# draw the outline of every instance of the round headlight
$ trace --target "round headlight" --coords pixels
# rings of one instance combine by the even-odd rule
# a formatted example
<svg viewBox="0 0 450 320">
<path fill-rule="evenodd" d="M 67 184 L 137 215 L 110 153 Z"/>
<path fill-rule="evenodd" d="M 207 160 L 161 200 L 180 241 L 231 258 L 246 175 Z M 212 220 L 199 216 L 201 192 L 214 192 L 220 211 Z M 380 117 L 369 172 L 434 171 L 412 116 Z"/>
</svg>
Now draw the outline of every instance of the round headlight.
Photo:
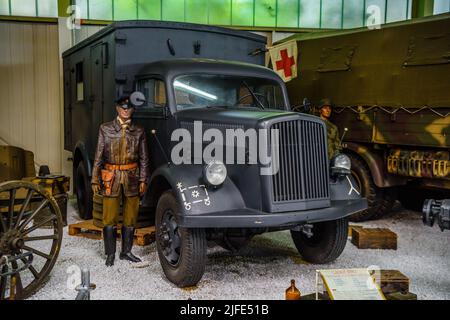
<svg viewBox="0 0 450 320">
<path fill-rule="evenodd" d="M 206 164 L 204 168 L 203 173 L 204 178 L 209 185 L 216 186 L 223 184 L 227 176 L 227 171 L 226 167 L 222 162 L 217 160 L 214 160 Z"/>
<path fill-rule="evenodd" d="M 333 174 L 350 174 L 351 172 L 351 161 L 349 157 L 347 155 L 343 154 L 338 154 L 332 159 L 331 164 L 331 170 Z"/>
</svg>

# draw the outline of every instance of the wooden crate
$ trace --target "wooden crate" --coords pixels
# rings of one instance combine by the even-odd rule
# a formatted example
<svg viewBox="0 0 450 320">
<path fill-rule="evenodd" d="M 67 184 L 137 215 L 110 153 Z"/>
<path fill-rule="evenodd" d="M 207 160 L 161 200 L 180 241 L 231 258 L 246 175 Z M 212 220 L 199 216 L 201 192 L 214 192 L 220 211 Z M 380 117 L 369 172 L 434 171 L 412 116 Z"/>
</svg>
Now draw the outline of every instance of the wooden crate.
<svg viewBox="0 0 450 320">
<path fill-rule="evenodd" d="M 353 230 L 361 229 L 363 228 L 362 226 L 354 225 L 349 225 L 348 230 L 348 237 L 350 237 L 351 239 L 353 232 Z"/>
<path fill-rule="evenodd" d="M 383 270 L 376 272 L 373 276 L 374 280 L 379 284 L 382 291 L 385 295 L 396 293 L 408 293 L 409 291 L 410 282 L 409 278 L 397 270 Z"/>
<path fill-rule="evenodd" d="M 69 191 L 70 187 L 70 177 L 59 175 L 48 175 L 50 176 L 41 177 L 37 177 L 32 180 L 32 182 L 39 185 L 45 189 L 50 195 L 54 196 L 58 194 L 66 193 Z"/>
<path fill-rule="evenodd" d="M 351 241 L 354 245 L 360 249 L 386 249 L 397 250 L 397 235 L 389 229 L 376 228 L 372 229 L 358 228 L 353 228 L 352 231 L 352 237 Z"/>
<path fill-rule="evenodd" d="M 396 292 L 397 293 L 393 293 L 386 295 L 386 299 L 389 300 L 417 300 L 417 295 L 415 294 L 410 292 L 406 293 Z"/>
<path fill-rule="evenodd" d="M 86 238 L 99 240 L 103 238 L 102 235 L 102 228 L 97 227 L 93 224 L 93 220 L 88 220 L 78 223 L 69 225 L 68 233 L 72 236 L 77 236 Z M 155 230 L 154 225 L 150 227 L 142 228 L 135 230 L 134 240 L 134 244 L 141 246 L 150 245 L 155 239 Z M 121 229 L 119 225 L 118 230 L 119 235 L 118 239 L 120 239 Z"/>
</svg>

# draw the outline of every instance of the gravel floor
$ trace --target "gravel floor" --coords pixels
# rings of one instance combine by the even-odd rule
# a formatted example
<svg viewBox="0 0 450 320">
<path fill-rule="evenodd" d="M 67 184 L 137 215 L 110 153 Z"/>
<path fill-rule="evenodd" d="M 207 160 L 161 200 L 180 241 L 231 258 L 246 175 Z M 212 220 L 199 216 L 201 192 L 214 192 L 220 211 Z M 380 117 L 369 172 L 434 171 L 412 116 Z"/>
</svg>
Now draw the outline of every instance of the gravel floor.
<svg viewBox="0 0 450 320">
<path fill-rule="evenodd" d="M 178 289 L 166 279 L 159 264 L 155 244 L 145 247 L 134 247 L 134 253 L 143 258 L 143 263 L 137 266 L 117 259 L 115 264 L 111 269 L 104 266 L 103 246 L 101 241 L 68 236 L 66 226 L 60 255 L 47 284 L 30 299 L 74 299 L 77 293 L 68 287 L 73 266 L 91 268 L 91 281 L 98 286 L 91 294 L 91 299 L 229 299 L 284 299 L 284 291 L 289 285 L 292 278 L 296 279 L 297 286 L 303 294 L 315 292 L 315 270 L 337 268 L 363 268 L 374 265 L 384 269 L 398 269 L 411 279 L 411 291 L 417 294 L 419 299 L 450 299 L 450 279 L 448 275 L 450 268 L 450 232 L 442 232 L 436 227 L 432 229 L 422 225 L 420 214 L 399 209 L 384 220 L 375 222 L 358 224 L 368 227 L 388 227 L 399 235 L 398 250 L 359 250 L 349 242 L 340 258 L 332 264 L 319 266 L 305 263 L 300 258 L 291 240 L 289 232 L 279 232 L 255 237 L 249 246 L 236 255 L 217 247 L 208 250 L 208 262 L 204 276 L 196 288 Z M 74 223 L 77 219 L 73 200 L 69 204 L 69 223 Z"/>
</svg>

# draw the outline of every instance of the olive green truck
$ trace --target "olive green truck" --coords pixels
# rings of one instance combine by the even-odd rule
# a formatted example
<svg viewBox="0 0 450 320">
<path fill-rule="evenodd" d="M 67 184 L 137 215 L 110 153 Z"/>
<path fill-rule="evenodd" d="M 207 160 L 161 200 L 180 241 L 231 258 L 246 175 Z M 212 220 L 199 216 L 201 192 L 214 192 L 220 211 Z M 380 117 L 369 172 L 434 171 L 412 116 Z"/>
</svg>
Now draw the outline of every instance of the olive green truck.
<svg viewBox="0 0 450 320">
<path fill-rule="evenodd" d="M 426 197 L 442 199 L 450 197 L 450 14 L 385 25 L 378 29 L 365 28 L 350 30 L 301 35 L 294 37 L 298 47 L 298 77 L 287 84 L 291 103 L 299 105 L 307 97 L 315 107 L 323 97 L 331 98 L 334 106 L 332 120 L 338 127 L 341 135 L 348 129 L 343 141 L 344 150 L 352 158 L 352 172 L 369 204 L 369 208 L 353 217 L 355 221 L 360 221 L 378 218 L 390 210 L 398 198 L 405 208 L 419 210 Z"/>
</svg>

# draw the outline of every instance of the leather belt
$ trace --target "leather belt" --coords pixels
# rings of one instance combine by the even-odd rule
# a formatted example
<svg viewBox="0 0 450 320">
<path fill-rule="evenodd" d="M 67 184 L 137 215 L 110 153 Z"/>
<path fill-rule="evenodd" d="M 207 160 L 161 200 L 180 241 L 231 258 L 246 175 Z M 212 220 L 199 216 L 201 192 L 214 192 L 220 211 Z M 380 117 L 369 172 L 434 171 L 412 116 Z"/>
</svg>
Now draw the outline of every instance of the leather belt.
<svg viewBox="0 0 450 320">
<path fill-rule="evenodd" d="M 138 167 L 138 163 L 133 163 L 129 164 L 125 164 L 123 165 L 115 164 L 105 164 L 105 169 L 112 171 L 115 170 L 123 171 L 132 170 Z"/>
</svg>

